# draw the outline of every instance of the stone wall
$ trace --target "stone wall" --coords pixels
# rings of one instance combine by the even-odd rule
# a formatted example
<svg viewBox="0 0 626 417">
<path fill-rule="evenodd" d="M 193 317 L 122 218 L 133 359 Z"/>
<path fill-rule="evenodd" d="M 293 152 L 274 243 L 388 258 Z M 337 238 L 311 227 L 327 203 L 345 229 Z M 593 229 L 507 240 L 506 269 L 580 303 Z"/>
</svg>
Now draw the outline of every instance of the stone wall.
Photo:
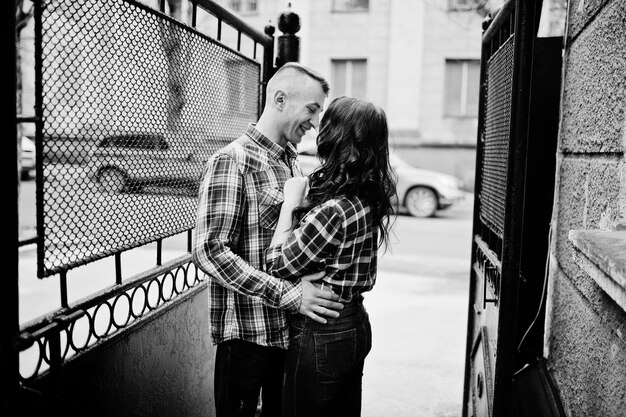
<svg viewBox="0 0 626 417">
<path fill-rule="evenodd" d="M 626 285 L 623 266 L 626 259 L 626 251 L 616 250 L 626 243 L 624 230 L 626 223 L 626 169 L 624 158 L 626 143 L 625 111 L 626 105 L 626 3 L 622 0 L 570 0 L 564 60 L 563 85 L 555 198 L 553 214 L 553 227 L 544 348 L 550 371 L 556 382 L 568 416 L 623 416 L 626 409 Z"/>
</svg>

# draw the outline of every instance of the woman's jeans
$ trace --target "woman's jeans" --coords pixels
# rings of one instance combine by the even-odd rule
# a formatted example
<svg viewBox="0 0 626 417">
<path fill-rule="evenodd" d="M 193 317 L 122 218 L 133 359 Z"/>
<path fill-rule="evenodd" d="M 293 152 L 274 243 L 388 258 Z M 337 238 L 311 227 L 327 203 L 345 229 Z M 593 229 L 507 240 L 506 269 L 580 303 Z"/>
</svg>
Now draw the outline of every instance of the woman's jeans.
<svg viewBox="0 0 626 417">
<path fill-rule="evenodd" d="M 305 316 L 298 314 L 290 315 L 290 342 L 285 365 L 285 378 L 283 388 L 283 417 L 300 417 L 309 416 L 324 417 L 339 416 L 343 417 L 360 416 L 361 410 L 361 395 L 364 360 L 371 348 L 371 328 L 368 315 L 362 303 L 362 296 L 359 300 L 345 305 L 338 318 L 328 318 L 326 324 L 318 323 Z"/>
</svg>

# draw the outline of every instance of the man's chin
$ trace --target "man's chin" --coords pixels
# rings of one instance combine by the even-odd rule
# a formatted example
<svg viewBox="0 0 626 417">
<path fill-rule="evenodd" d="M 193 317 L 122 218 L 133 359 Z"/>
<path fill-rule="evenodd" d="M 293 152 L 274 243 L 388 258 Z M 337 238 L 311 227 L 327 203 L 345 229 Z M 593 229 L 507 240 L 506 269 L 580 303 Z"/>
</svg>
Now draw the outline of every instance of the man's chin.
<svg viewBox="0 0 626 417">
<path fill-rule="evenodd" d="M 294 145 L 300 144 L 304 135 L 298 136 L 299 135 L 295 135 L 291 138 L 290 143 L 292 143 Z"/>
</svg>

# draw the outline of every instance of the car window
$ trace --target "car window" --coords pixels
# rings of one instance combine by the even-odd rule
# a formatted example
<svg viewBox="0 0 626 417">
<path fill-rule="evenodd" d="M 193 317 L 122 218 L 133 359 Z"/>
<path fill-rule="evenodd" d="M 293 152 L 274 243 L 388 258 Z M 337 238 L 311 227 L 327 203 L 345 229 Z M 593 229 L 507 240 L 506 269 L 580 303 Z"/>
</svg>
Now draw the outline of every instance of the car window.
<svg viewBox="0 0 626 417">
<path fill-rule="evenodd" d="M 413 166 L 404 160 L 397 156 L 393 154 L 390 154 L 389 161 L 390 159 L 390 164 L 392 168 L 403 168 L 401 167 L 408 168 L 413 168 Z"/>
<path fill-rule="evenodd" d="M 155 139 L 155 143 L 156 149 L 162 150 L 166 150 L 169 149 L 169 145 L 166 140 L 162 137 L 161 136 L 157 136 L 153 139 Z"/>
<path fill-rule="evenodd" d="M 145 136 L 132 136 L 126 137 L 126 147 L 130 148 L 139 149 L 145 149 L 147 150 L 156 149 L 157 147 L 155 138 L 151 136 Z"/>
<path fill-rule="evenodd" d="M 138 135 L 134 134 L 132 135 L 124 135 L 108 137 L 101 140 L 98 145 L 100 147 L 112 147 L 128 149 L 162 150 L 166 150 L 169 149 L 169 145 L 163 137 L 159 135 Z"/>
<path fill-rule="evenodd" d="M 98 144 L 97 146 L 100 147 L 104 148 L 105 147 L 109 147 L 111 146 L 112 138 L 107 137 L 107 138 L 102 139 Z"/>
<path fill-rule="evenodd" d="M 302 150 L 298 153 L 301 155 L 312 156 L 316 156 L 316 153 L 314 149 L 304 149 L 306 150 Z"/>
<path fill-rule="evenodd" d="M 317 156 L 317 146 L 314 144 L 311 145 L 302 143 L 298 148 L 298 153 L 301 155 L 313 156 Z"/>
</svg>

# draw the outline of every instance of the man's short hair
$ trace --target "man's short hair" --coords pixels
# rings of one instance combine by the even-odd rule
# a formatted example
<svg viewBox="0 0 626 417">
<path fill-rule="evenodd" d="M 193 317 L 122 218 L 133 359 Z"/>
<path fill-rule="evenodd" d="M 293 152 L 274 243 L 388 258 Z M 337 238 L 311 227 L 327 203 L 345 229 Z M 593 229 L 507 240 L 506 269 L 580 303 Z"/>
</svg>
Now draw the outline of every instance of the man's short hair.
<svg viewBox="0 0 626 417">
<path fill-rule="evenodd" d="M 302 73 L 319 82 L 325 95 L 328 95 L 330 89 L 328 81 L 318 72 L 308 67 L 296 62 L 288 62 L 279 68 L 275 73 L 273 77 L 284 71 L 289 69 L 293 69 L 298 71 Z"/>
</svg>

